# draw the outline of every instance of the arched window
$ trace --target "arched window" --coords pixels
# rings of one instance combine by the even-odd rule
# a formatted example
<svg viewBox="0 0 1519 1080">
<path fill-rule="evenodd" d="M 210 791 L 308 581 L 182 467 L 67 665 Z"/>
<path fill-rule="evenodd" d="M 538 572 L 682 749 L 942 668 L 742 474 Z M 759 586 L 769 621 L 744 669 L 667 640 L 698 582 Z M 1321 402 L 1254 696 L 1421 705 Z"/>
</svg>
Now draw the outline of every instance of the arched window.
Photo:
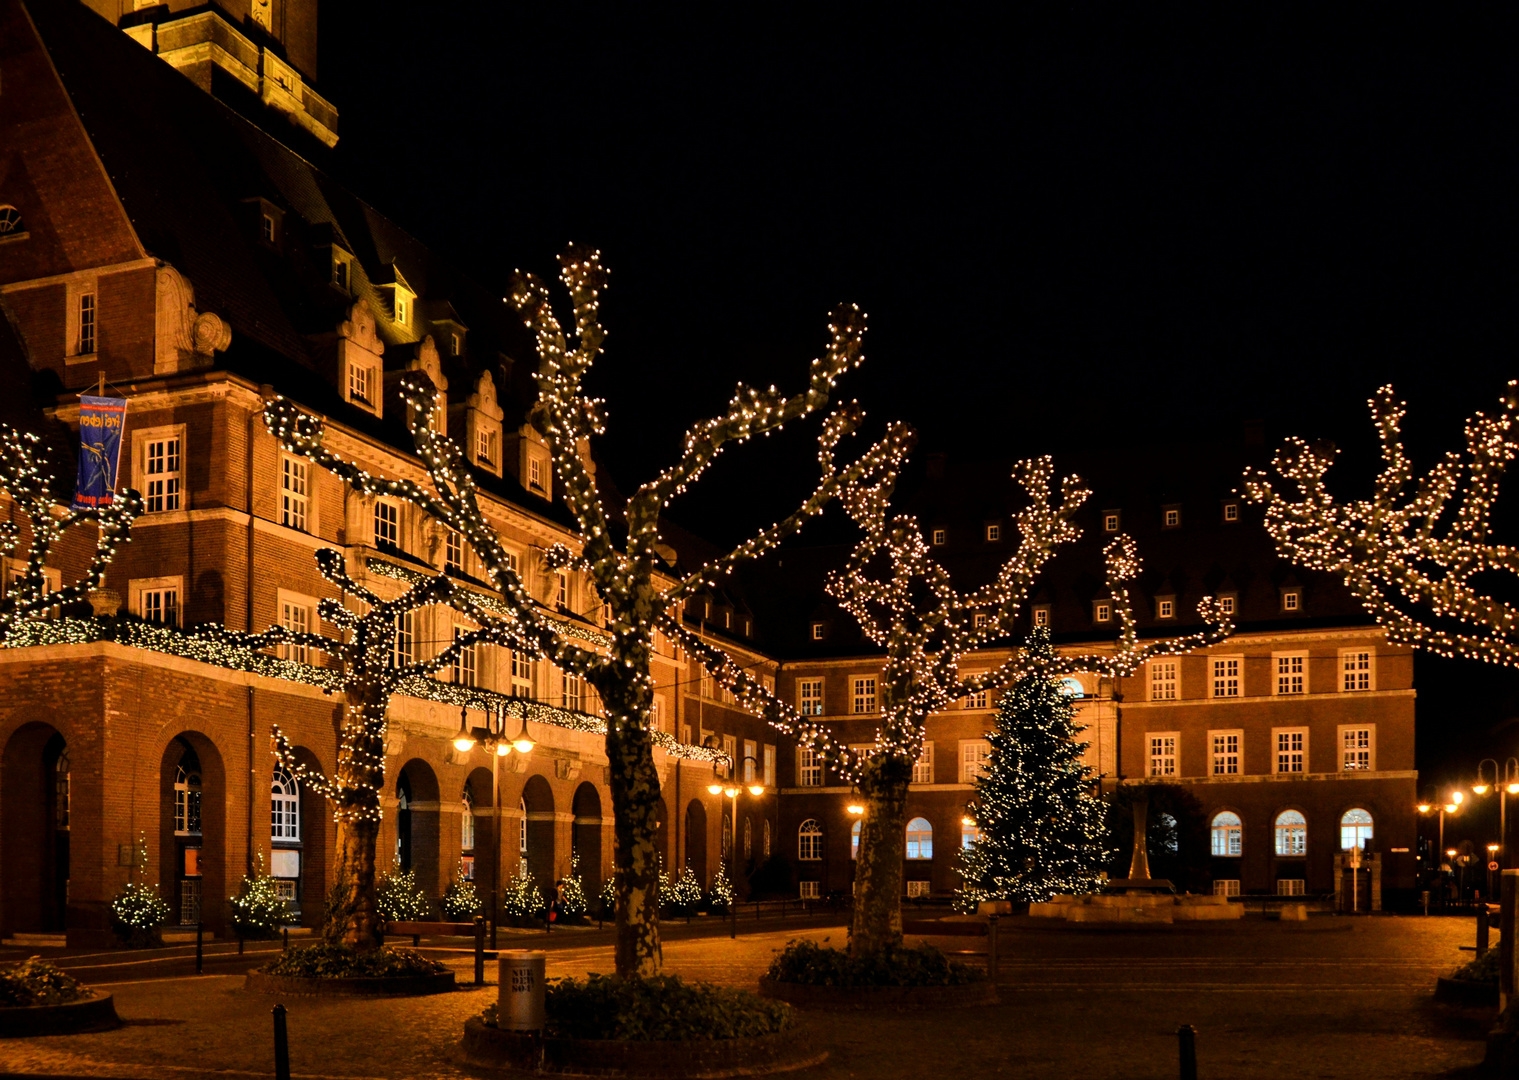
<svg viewBox="0 0 1519 1080">
<path fill-rule="evenodd" d="M 474 850 L 476 841 L 474 807 L 474 798 L 467 782 L 463 789 L 461 799 L 461 851 L 468 853 Z"/>
<path fill-rule="evenodd" d="M 743 857 L 746 862 L 752 859 L 752 820 L 746 816 L 744 823 L 743 830 Z"/>
<path fill-rule="evenodd" d="M 764 821 L 762 829 L 762 857 L 767 860 L 771 857 L 772 841 L 771 826 L 768 819 Z"/>
<path fill-rule="evenodd" d="M 56 830 L 65 831 L 69 829 L 70 817 L 70 776 L 71 768 L 67 749 L 61 751 L 55 765 L 54 777 L 55 791 L 55 818 L 54 825 Z"/>
<path fill-rule="evenodd" d="M 821 860 L 823 853 L 823 832 L 820 824 L 814 819 L 808 819 L 800 825 L 798 835 L 798 855 L 800 860 L 809 861 Z"/>
<path fill-rule="evenodd" d="M 1242 855 L 1242 821 L 1236 813 L 1223 811 L 1214 816 L 1211 826 L 1211 852 L 1213 856 L 1237 857 Z"/>
<path fill-rule="evenodd" d="M 732 838 L 733 820 L 731 814 L 725 809 L 722 816 L 720 844 L 723 860 L 731 862 L 732 857 Z"/>
<path fill-rule="evenodd" d="M 21 214 L 13 205 L 0 205 L 0 238 L 24 231 Z"/>
<path fill-rule="evenodd" d="M 1302 856 L 1306 854 L 1306 819 L 1300 811 L 1287 810 L 1279 814 L 1275 823 L 1275 853 L 1279 856 Z"/>
<path fill-rule="evenodd" d="M 411 870 L 411 794 L 409 782 L 403 773 L 397 780 L 397 826 L 396 859 L 402 871 Z"/>
<path fill-rule="evenodd" d="M 1060 680 L 1060 689 L 1063 694 L 1069 698 L 1076 699 L 1084 698 L 1084 688 L 1081 682 L 1077 679 L 1073 677 L 1065 677 Z"/>
<path fill-rule="evenodd" d="M 1342 816 L 1340 824 L 1341 848 L 1348 851 L 1358 847 L 1363 849 L 1367 847 L 1373 835 L 1373 820 L 1369 812 L 1360 808 L 1355 808 L 1348 811 Z"/>
<path fill-rule="evenodd" d="M 851 859 L 857 859 L 862 827 L 862 820 L 856 820 L 851 827 Z"/>
<path fill-rule="evenodd" d="M 201 831 L 201 781 L 196 760 L 188 753 L 178 767 L 174 784 L 175 806 L 175 832 L 180 835 L 199 835 Z"/>
<path fill-rule="evenodd" d="M 962 850 L 970 851 L 982 838 L 982 834 L 978 824 L 966 816 L 962 821 Z"/>
<path fill-rule="evenodd" d="M 528 855 L 528 837 L 527 806 L 524 798 L 520 804 L 521 811 L 519 833 L 519 853 L 521 858 L 526 859 Z"/>
<path fill-rule="evenodd" d="M 909 821 L 906 828 L 906 858 L 910 860 L 927 860 L 933 857 L 933 840 L 932 827 L 926 818 L 916 817 Z"/>
<path fill-rule="evenodd" d="M 300 841 L 299 798 L 298 786 L 292 775 L 281 766 L 274 774 L 271 785 L 271 840 L 276 841 Z"/>
</svg>

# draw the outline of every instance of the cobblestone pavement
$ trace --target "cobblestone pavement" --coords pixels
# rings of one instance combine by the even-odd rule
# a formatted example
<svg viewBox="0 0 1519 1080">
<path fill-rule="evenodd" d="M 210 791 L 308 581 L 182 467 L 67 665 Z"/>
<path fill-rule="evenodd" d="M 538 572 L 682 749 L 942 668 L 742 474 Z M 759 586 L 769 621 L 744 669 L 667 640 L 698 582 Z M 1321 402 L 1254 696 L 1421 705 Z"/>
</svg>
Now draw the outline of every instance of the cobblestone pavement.
<svg viewBox="0 0 1519 1080">
<path fill-rule="evenodd" d="M 1468 920 L 1381 917 L 1361 920 L 1318 919 L 1299 925 L 1257 921 L 1117 931 L 1006 920 L 1000 1005 L 964 1010 L 809 1015 L 800 1036 L 830 1047 L 830 1061 L 796 1076 L 801 1080 L 941 1074 L 964 1080 L 981 1077 L 1171 1078 L 1177 1076 L 1177 1025 L 1196 1026 L 1200 1075 L 1202 1079 L 1467 1077 L 1480 1058 L 1491 1012 L 1435 1006 L 1430 997 L 1434 979 L 1460 962 L 1471 932 Z M 240 976 L 211 975 L 114 982 L 112 988 L 126 1026 L 116 1032 L 0 1042 L 0 1071 L 86 1077 L 235 1077 L 272 1075 L 271 998 L 244 993 Z M 298 1077 L 474 1077 L 452 1058 L 463 1020 L 494 998 L 494 985 L 434 997 L 397 1000 L 287 999 L 292 1067 Z M 739 936 L 679 936 L 664 945 L 667 970 L 730 985 L 752 986 L 775 950 L 792 937 L 844 939 L 841 927 L 775 930 Z M 610 946 L 601 938 L 563 936 L 550 943 L 550 976 L 610 969 Z M 464 982 L 471 977 L 470 960 L 462 956 L 451 964 Z"/>
</svg>

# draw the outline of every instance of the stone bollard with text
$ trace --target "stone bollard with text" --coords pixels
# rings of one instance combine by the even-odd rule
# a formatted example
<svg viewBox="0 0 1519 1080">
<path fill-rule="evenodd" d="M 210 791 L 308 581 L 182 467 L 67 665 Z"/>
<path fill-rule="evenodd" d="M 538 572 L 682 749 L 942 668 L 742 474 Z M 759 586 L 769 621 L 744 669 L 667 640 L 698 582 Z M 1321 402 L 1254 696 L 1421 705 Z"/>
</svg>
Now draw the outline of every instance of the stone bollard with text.
<svg viewBox="0 0 1519 1080">
<path fill-rule="evenodd" d="M 533 950 L 511 950 L 501 952 L 499 962 L 499 991 L 498 1024 L 501 1029 L 522 1032 L 542 1032 L 545 1025 L 545 992 L 546 952 Z"/>
</svg>

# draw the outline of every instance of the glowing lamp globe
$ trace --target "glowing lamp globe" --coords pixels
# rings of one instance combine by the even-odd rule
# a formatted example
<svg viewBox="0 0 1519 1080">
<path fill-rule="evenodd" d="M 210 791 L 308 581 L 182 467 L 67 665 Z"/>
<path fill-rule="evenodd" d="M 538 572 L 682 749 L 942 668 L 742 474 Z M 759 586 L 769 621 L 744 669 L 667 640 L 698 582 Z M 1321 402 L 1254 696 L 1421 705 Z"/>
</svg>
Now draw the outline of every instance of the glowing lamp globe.
<svg viewBox="0 0 1519 1080">
<path fill-rule="evenodd" d="M 1464 793 L 1458 790 L 1452 793 L 1451 802 L 1458 805 L 1462 803 L 1464 799 Z"/>
<path fill-rule="evenodd" d="M 723 790 L 723 784 L 716 782 L 708 785 L 707 789 L 711 794 L 716 795 L 721 794 Z"/>
<path fill-rule="evenodd" d="M 851 804 L 846 807 L 847 813 L 854 815 L 862 815 L 865 809 L 863 805 L 857 804 Z"/>
<path fill-rule="evenodd" d="M 748 789 L 752 796 L 759 796 L 764 794 L 765 790 L 763 785 L 756 784 L 754 785 L 750 785 Z"/>
<path fill-rule="evenodd" d="M 1418 813 L 1425 814 L 1430 813 L 1431 805 L 1427 803 L 1420 803 L 1417 806 Z"/>
<path fill-rule="evenodd" d="M 741 789 L 735 785 L 730 785 L 722 789 L 723 794 L 730 798 L 735 798 Z"/>
<path fill-rule="evenodd" d="M 1472 789 L 1474 794 L 1479 795 L 1486 795 L 1489 786 L 1485 784 L 1474 784 Z"/>
<path fill-rule="evenodd" d="M 511 743 L 501 742 L 497 744 L 495 751 L 497 756 L 504 757 L 510 754 L 513 748 Z"/>
</svg>

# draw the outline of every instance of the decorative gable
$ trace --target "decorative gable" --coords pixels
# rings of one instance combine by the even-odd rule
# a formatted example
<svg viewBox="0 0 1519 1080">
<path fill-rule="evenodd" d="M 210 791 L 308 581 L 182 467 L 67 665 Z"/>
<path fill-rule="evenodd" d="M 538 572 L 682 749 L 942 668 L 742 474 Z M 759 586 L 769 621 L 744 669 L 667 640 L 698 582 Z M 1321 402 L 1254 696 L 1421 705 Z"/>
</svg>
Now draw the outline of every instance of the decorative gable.
<svg viewBox="0 0 1519 1080">
<path fill-rule="evenodd" d="M 168 374 L 208 366 L 213 362 L 214 352 L 226 350 L 231 343 L 231 329 L 225 321 L 211 312 L 197 312 L 192 284 L 171 265 L 163 264 L 158 268 L 156 276 L 154 374 Z"/>
<path fill-rule="evenodd" d="M 348 308 L 347 317 L 338 327 L 338 383 L 345 400 L 378 416 L 382 416 L 382 385 L 384 344 L 377 335 L 375 315 L 367 300 L 360 299 Z"/>
</svg>

